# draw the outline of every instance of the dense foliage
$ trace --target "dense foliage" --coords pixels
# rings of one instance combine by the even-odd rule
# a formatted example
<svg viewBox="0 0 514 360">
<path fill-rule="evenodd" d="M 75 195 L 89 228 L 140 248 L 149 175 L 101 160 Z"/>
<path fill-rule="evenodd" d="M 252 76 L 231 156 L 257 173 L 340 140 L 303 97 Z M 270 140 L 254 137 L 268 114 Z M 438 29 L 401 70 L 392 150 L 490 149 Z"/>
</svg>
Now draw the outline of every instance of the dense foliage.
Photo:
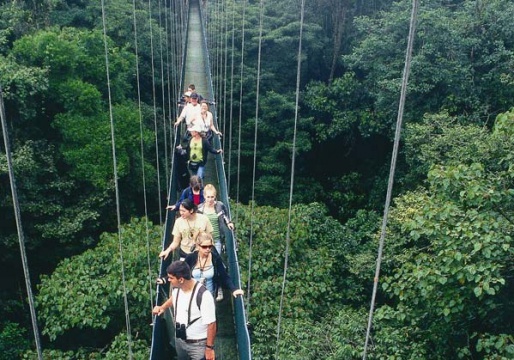
<svg viewBox="0 0 514 360">
<path fill-rule="evenodd" d="M 38 314 L 43 324 L 42 333 L 52 341 L 54 350 L 46 350 L 52 359 L 68 357 L 64 354 L 58 355 L 61 349 L 69 348 L 69 343 L 79 343 L 81 347 L 95 349 L 84 352 L 84 358 L 127 358 L 127 326 L 125 314 L 124 295 L 126 293 L 130 328 L 134 338 L 136 358 L 148 358 L 148 340 L 151 336 L 151 303 L 155 296 L 155 270 L 158 266 L 158 259 L 155 255 L 159 250 L 162 229 L 144 220 L 133 219 L 130 223 L 122 227 L 120 233 L 103 234 L 96 247 L 81 254 L 62 260 L 51 276 L 42 276 L 37 299 Z"/>
<path fill-rule="evenodd" d="M 234 206 L 243 279 L 250 282 L 248 300 L 254 359 L 356 359 L 362 356 L 383 206 L 412 4 L 407 0 L 391 1 L 320 0 L 306 1 L 304 23 L 300 23 L 300 0 L 266 1 L 203 0 L 221 127 L 234 129 L 231 136 L 225 131 L 225 155 L 239 166 L 231 166 L 231 196 L 241 201 Z M 100 2 L 59 0 L 51 2 L 3 2 L 0 6 L 0 81 L 12 150 L 30 270 L 37 290 L 37 306 L 48 359 L 126 358 L 123 292 L 128 295 L 135 358 L 148 358 L 150 285 L 161 236 L 159 226 L 147 225 L 145 215 L 156 224 L 161 224 L 160 202 L 168 179 L 168 119 L 175 117 L 174 99 L 178 99 L 184 1 L 130 2 L 115 0 L 105 2 L 105 36 Z M 514 359 L 512 263 L 514 92 L 514 3 L 507 0 L 426 0 L 420 4 L 394 195 L 388 226 L 369 359 Z M 0 260 L 6 270 L 0 278 L 0 359 L 33 358 L 25 292 L 5 154 L 0 152 Z M 122 243 L 128 293 L 122 289 L 111 139 L 111 123 L 116 144 Z M 293 135 L 296 140 L 292 217 L 287 223 Z M 300 25 L 303 33 L 298 110 L 295 106 Z M 282 310 L 280 305 L 286 242 L 290 247 Z"/>
<path fill-rule="evenodd" d="M 425 185 L 398 197 L 391 210 L 382 269 L 381 294 L 378 299 L 371 345 L 367 356 L 372 359 L 450 359 L 463 358 L 508 359 L 514 356 L 514 330 L 512 322 L 504 320 L 512 318 L 513 226 L 513 199 L 512 167 L 514 111 L 499 115 L 492 131 L 471 124 L 455 132 L 449 115 L 441 116 L 447 121 L 408 126 L 406 139 L 409 158 L 426 163 L 430 168 Z M 253 213 L 253 236 L 241 232 L 240 236 L 247 241 L 252 238 L 252 260 L 244 256 L 250 251 L 240 251 L 245 263 L 252 262 L 251 271 L 245 275 L 252 278 L 250 322 L 254 325 L 254 354 L 260 359 L 284 358 L 293 359 L 341 359 L 360 358 L 362 354 L 367 315 L 366 306 L 374 270 L 379 224 L 378 216 L 362 212 L 343 226 L 331 219 L 323 207 L 312 203 L 309 207 L 294 207 L 291 225 L 291 245 L 282 313 L 283 321 L 280 342 L 276 343 L 278 311 L 284 259 L 287 211 L 259 206 Z M 251 215 L 245 212 L 241 220 L 248 230 Z M 243 243 L 239 249 L 247 250 L 249 243 Z M 462 138 L 462 134 L 475 135 Z"/>
</svg>

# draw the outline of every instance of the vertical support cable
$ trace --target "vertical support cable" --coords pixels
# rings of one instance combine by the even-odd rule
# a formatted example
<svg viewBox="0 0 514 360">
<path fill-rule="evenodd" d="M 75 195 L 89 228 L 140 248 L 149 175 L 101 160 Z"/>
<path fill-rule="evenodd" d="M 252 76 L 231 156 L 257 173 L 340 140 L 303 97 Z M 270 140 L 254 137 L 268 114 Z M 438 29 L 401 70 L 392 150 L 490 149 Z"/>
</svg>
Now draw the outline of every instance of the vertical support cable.
<svg viewBox="0 0 514 360">
<path fill-rule="evenodd" d="M 150 39 L 151 63 L 152 91 L 153 107 L 154 125 L 155 139 L 156 165 L 158 194 L 157 195 L 158 199 L 159 217 L 159 224 L 162 225 L 163 224 L 162 211 L 161 192 L 160 175 L 159 146 L 158 135 L 157 116 L 156 101 L 155 76 L 154 54 L 153 35 L 153 28 L 152 15 L 151 0 L 148 1 L 149 23 L 148 22 Z"/>
<path fill-rule="evenodd" d="M 169 160 L 167 131 L 166 104 L 165 80 L 164 71 L 164 55 L 163 43 L 162 28 L 163 30 L 162 18 L 163 10 L 161 6 L 163 0 L 158 0 L 159 32 L 159 38 L 160 60 L 161 79 L 162 111 L 163 135 L 164 145 L 164 149 L 165 167 L 164 165 L 165 173 L 165 183 L 168 183 L 169 178 L 168 167 Z M 161 196 L 161 192 L 159 190 L 159 200 Z"/>
<path fill-rule="evenodd" d="M 403 119 L 403 115 L 409 75 L 412 55 L 416 24 L 418 5 L 418 0 L 413 0 L 410 22 L 409 34 L 402 80 L 399 107 L 396 126 L 395 137 L 390 169 L 385 205 L 380 237 L 379 244 L 374 281 L 367 328 L 363 354 L 363 360 L 367 359 L 367 352 L 373 320 L 373 316 L 380 271 L 388 218 L 389 209 L 391 200 L 397 159 Z"/>
<path fill-rule="evenodd" d="M 0 86 L 0 115 L 2 126 L 3 136 L 9 175 L 15 217 L 18 235 L 22 263 L 31 317 L 33 333 L 37 352 L 39 360 L 43 360 L 42 350 L 35 308 L 28 263 L 25 247 L 25 240 L 22 225 L 21 214 L 18 197 L 12 162 L 7 124 L 3 99 L 3 94 L 1 84 Z"/>
<path fill-rule="evenodd" d="M 170 50 L 169 21 L 171 21 L 171 17 L 169 20 L 169 12 L 171 15 L 171 5 L 169 5 L 170 9 L 168 12 L 168 5 L 167 0 L 164 0 L 165 26 L 166 58 L 166 74 L 167 82 L 168 118 L 168 125 L 169 133 L 165 133 L 165 137 L 169 139 L 169 143 L 170 145 L 168 150 L 171 157 L 173 156 L 174 152 L 171 143 L 173 142 L 172 137 L 173 119 L 174 117 L 172 107 L 172 99 L 173 97 L 170 84 L 172 80 L 171 81 L 170 74 L 171 70 L 170 65 Z M 171 177 L 169 170 L 170 159 L 169 159 L 165 161 L 166 177 L 166 181 L 168 184 Z"/>
<path fill-rule="evenodd" d="M 227 99 L 227 82 L 228 60 L 228 27 L 227 10 L 227 6 L 225 6 L 224 11 L 225 25 L 223 33 L 225 36 L 224 46 L 225 45 L 224 51 L 224 55 L 223 80 L 223 90 L 222 88 L 223 95 L 222 100 L 223 98 L 223 106 L 222 110 L 223 110 L 222 116 L 223 122 L 223 134 L 226 134 L 226 127 Z M 225 136 L 222 139 L 222 148 L 225 148 Z"/>
<path fill-rule="evenodd" d="M 219 0 L 218 12 L 217 37 L 217 96 L 214 98 L 221 104 L 217 107 L 221 109 L 224 105 L 223 101 L 222 88 L 222 84 L 223 54 L 223 26 L 225 18 L 223 8 L 223 1 Z M 220 116 L 218 116 L 218 126 L 220 126 Z M 221 114 L 222 110 L 218 113 Z"/>
<path fill-rule="evenodd" d="M 305 0 L 301 0 L 300 21 L 299 42 L 297 58 L 297 72 L 296 85 L 295 108 L 295 116 L 293 137 L 292 150 L 291 172 L 290 183 L 288 218 L 286 237 L 286 244 L 284 266 L 283 276 L 280 300 L 279 313 L 277 324 L 276 353 L 275 358 L 279 359 L 279 348 L 281 324 L 284 298 L 288 267 L 290 247 L 291 220 L 295 171 L 296 146 L 298 115 L 300 90 L 301 69 L 302 49 L 303 28 L 304 20 L 304 14 Z"/>
<path fill-rule="evenodd" d="M 243 93 L 244 71 L 244 61 L 245 39 L 245 25 L 246 1 L 248 0 L 243 0 L 242 19 L 242 27 L 241 34 L 242 32 L 241 49 L 240 74 L 239 104 L 238 125 L 238 139 L 237 160 L 236 183 L 236 204 L 239 204 L 240 182 L 241 153 L 241 144 L 242 138 L 241 134 L 242 130 L 242 107 Z M 238 213 L 236 210 L 235 220 L 237 224 Z"/>
<path fill-rule="evenodd" d="M 143 118 L 141 106 L 141 92 L 140 79 L 139 62 L 138 39 L 136 8 L 136 1 L 133 0 L 133 17 L 134 39 L 135 60 L 138 103 L 138 108 L 140 131 L 140 140 L 141 162 L 142 179 L 145 220 L 145 228 L 146 240 L 147 254 L 148 280 L 150 300 L 150 309 L 153 309 L 153 286 L 150 256 L 150 245 L 149 232 L 148 215 L 147 194 L 146 183 L 145 164 L 143 126 Z"/>
<path fill-rule="evenodd" d="M 234 69 L 235 47 L 235 17 L 236 9 L 234 4 L 232 3 L 232 18 L 231 41 L 231 62 L 230 85 L 230 89 L 229 112 L 229 121 L 228 154 L 228 161 L 227 170 L 228 176 L 227 193 L 230 194 L 231 192 L 231 171 L 232 149 L 233 112 L 234 100 Z"/>
<path fill-rule="evenodd" d="M 130 316 L 128 302 L 126 282 L 124 267 L 123 248 L 121 232 L 121 221 L 120 202 L 118 181 L 116 153 L 114 127 L 114 123 L 112 105 L 109 65 L 105 13 L 105 5 L 104 0 L 101 0 L 102 19 L 105 57 L 106 73 L 108 95 L 109 113 L 111 132 L 111 139 L 113 162 L 113 168 L 115 189 L 117 222 L 119 246 L 119 254 L 120 258 L 122 282 L 124 299 L 125 313 L 126 326 L 128 343 L 129 359 L 133 359 L 131 330 L 130 321 Z"/>
<path fill-rule="evenodd" d="M 254 218 L 255 196 L 256 169 L 257 159 L 257 146 L 258 130 L 259 108 L 260 83 L 261 65 L 262 42 L 264 7 L 264 0 L 260 0 L 259 36 L 258 47 L 257 75 L 256 92 L 255 120 L 254 131 L 253 167 L 251 199 L 251 207 L 250 214 L 251 212 L 250 228 L 249 251 L 248 279 L 247 292 L 247 314 L 250 314 L 251 282 L 252 252 L 253 238 L 253 224 Z"/>
</svg>

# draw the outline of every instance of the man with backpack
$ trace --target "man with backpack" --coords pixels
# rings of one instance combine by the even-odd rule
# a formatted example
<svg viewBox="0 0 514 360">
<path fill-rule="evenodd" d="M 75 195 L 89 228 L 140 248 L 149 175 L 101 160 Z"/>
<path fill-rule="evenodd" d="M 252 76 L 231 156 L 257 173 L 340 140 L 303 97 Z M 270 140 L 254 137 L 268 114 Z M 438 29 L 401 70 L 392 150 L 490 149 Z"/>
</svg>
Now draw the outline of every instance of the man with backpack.
<svg viewBox="0 0 514 360">
<path fill-rule="evenodd" d="M 176 348 L 178 360 L 199 360 L 203 359 L 210 360 L 215 360 L 214 342 L 217 330 L 216 325 L 215 305 L 213 297 L 209 291 L 205 291 L 205 286 L 191 278 L 191 270 L 188 264 L 183 261 L 175 261 L 168 266 L 167 270 L 168 280 L 173 288 L 170 298 L 161 305 L 153 307 L 152 314 L 161 315 L 167 309 L 172 307 L 174 316 L 176 332 Z"/>
</svg>

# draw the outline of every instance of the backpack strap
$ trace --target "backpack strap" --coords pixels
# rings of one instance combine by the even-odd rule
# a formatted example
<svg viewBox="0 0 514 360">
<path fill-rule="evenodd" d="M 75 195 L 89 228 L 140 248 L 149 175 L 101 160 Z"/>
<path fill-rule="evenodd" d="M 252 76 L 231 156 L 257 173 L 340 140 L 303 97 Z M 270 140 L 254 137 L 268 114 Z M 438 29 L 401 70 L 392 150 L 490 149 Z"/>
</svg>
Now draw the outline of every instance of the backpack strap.
<svg viewBox="0 0 514 360">
<path fill-rule="evenodd" d="M 192 321 L 191 320 L 190 316 L 191 312 L 191 307 L 194 295 L 197 288 L 200 282 L 196 282 L 194 286 L 191 294 L 189 303 L 188 308 L 188 322 L 187 327 L 194 322 L 200 318 L 198 318 Z M 178 300 L 180 292 L 180 288 L 177 292 L 174 309 L 174 316 L 176 322 L 176 317 L 178 304 Z M 197 294 L 197 306 L 198 304 L 198 292 Z M 203 287 L 205 286 L 201 285 L 199 286 Z"/>
<path fill-rule="evenodd" d="M 205 286 L 202 284 L 201 284 L 199 289 L 198 290 L 196 298 L 196 302 L 199 309 L 200 309 L 202 301 L 203 295 L 203 293 L 207 290 Z"/>
<path fill-rule="evenodd" d="M 190 315 L 191 313 L 191 307 L 193 298 L 198 285 L 200 285 L 197 292 L 196 293 L 196 303 L 199 310 L 200 308 L 203 296 L 203 293 L 207 290 L 206 287 L 198 282 L 196 282 L 191 295 L 188 308 L 188 323 L 186 327 L 187 328 L 195 322 L 201 318 L 201 316 L 191 321 Z M 179 303 L 178 302 L 178 298 L 180 291 L 181 290 L 179 290 L 176 297 L 175 304 Z M 176 310 L 177 306 L 175 306 L 175 312 L 174 317 L 176 320 Z"/>
<path fill-rule="evenodd" d="M 196 296 L 196 302 L 199 309 L 200 309 L 201 304 L 203 296 L 203 293 L 207 290 L 205 286 L 202 284 L 201 283 Z M 187 327 L 188 327 L 201 318 L 201 316 L 191 321 L 188 321 L 188 323 Z M 198 285 L 198 282 L 197 283 Z M 190 308 L 189 309 L 190 311 Z"/>
</svg>

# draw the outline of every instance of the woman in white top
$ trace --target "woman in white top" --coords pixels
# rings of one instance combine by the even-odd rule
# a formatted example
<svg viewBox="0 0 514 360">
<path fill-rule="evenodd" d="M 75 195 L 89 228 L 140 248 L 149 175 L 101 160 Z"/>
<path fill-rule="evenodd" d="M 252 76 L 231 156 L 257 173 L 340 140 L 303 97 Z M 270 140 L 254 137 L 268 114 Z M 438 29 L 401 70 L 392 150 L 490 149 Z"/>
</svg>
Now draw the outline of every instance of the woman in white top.
<svg viewBox="0 0 514 360">
<path fill-rule="evenodd" d="M 200 111 L 200 116 L 195 118 L 195 123 L 205 129 L 205 138 L 210 139 L 213 133 L 219 136 L 223 134 L 215 128 L 213 118 L 213 114 L 209 111 L 209 107 L 207 103 L 202 101 Z"/>
</svg>

